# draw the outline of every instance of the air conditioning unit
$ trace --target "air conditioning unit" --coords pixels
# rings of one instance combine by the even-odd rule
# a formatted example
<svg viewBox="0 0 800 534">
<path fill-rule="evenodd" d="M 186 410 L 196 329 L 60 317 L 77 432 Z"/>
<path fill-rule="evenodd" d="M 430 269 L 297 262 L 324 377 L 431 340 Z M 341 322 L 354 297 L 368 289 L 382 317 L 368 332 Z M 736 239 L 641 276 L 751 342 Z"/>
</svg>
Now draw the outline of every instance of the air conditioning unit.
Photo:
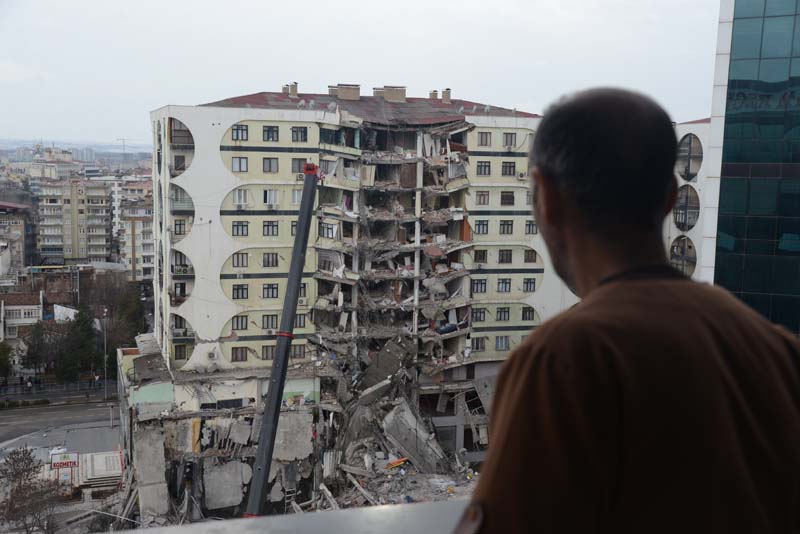
<svg viewBox="0 0 800 534">
<path fill-rule="evenodd" d="M 212 351 L 209 351 L 207 354 L 208 359 L 212 360 L 217 358 L 217 356 L 216 352 Z"/>
<path fill-rule="evenodd" d="M 304 173 L 299 173 L 296 175 L 296 179 L 299 180 L 304 180 L 305 176 Z"/>
<path fill-rule="evenodd" d="M 508 152 L 512 152 L 514 148 L 513 146 L 506 146 L 505 149 Z"/>
<path fill-rule="evenodd" d="M 265 335 L 274 335 L 276 334 L 276 330 L 274 329 L 265 329 Z"/>
<path fill-rule="evenodd" d="M 518 175 L 518 179 L 521 180 L 526 180 L 527 178 L 525 173 L 524 172 L 520 172 Z"/>
<path fill-rule="evenodd" d="M 298 298 L 298 305 L 303 306 L 307 305 L 308 301 L 308 299 L 304 297 L 300 297 L 302 298 Z"/>
<path fill-rule="evenodd" d="M 240 203 L 236 202 L 235 205 L 236 209 L 241 210 L 245 209 L 248 207 L 247 203 Z"/>
</svg>

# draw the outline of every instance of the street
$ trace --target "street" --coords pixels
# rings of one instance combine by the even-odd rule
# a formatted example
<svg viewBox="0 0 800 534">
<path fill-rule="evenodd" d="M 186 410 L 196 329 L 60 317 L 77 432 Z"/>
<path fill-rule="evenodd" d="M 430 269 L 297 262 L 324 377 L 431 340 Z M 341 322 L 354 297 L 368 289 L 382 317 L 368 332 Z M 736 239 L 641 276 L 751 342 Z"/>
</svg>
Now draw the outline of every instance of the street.
<svg viewBox="0 0 800 534">
<path fill-rule="evenodd" d="M 0 444 L 20 436 L 48 428 L 79 423 L 109 421 L 109 406 L 113 407 L 114 420 L 116 425 L 118 418 L 117 404 L 112 402 L 106 403 L 98 403 L 52 406 L 44 406 L 20 408 L 0 411 Z"/>
</svg>

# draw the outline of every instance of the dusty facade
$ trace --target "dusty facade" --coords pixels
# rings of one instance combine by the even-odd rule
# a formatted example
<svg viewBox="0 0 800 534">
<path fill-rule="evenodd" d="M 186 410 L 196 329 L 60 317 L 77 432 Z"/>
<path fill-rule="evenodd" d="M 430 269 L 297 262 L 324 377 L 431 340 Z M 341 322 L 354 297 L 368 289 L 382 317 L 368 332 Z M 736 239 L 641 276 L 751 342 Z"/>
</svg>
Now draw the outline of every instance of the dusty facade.
<svg viewBox="0 0 800 534">
<path fill-rule="evenodd" d="M 472 466 L 482 460 L 489 445 L 488 418 L 498 366 L 538 323 L 577 302 L 554 274 L 530 210 L 526 155 L 539 118 L 535 115 L 451 98 L 450 90 L 424 98 L 408 98 L 403 87 L 382 87 L 363 97 L 358 86 L 337 84 L 325 94 L 301 94 L 292 83 L 279 93 L 258 93 L 197 107 L 169 106 L 153 111 L 154 163 L 155 332 L 135 349 L 119 349 L 122 407 L 129 463 L 133 463 L 141 518 L 175 521 L 240 515 L 252 473 L 250 469 L 274 351 L 300 197 L 299 173 L 307 160 L 319 165 L 322 172 L 297 311 L 289 372 L 270 483 L 270 510 L 281 512 L 436 498 L 468 490 Z"/>
</svg>

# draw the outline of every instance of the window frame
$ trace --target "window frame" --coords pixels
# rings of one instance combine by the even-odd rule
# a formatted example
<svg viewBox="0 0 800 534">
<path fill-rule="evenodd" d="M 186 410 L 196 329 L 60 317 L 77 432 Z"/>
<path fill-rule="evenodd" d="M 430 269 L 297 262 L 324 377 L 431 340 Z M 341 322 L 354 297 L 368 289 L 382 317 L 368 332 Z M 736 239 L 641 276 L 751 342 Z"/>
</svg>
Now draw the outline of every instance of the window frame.
<svg viewBox="0 0 800 534">
<path fill-rule="evenodd" d="M 308 142 L 308 127 L 304 126 L 292 126 L 291 129 L 292 138 L 292 142 Z"/>
<path fill-rule="evenodd" d="M 478 136 L 478 140 L 477 145 L 483 147 L 487 147 L 491 146 L 492 136 L 492 132 L 487 132 L 477 132 Z"/>
<path fill-rule="evenodd" d="M 488 285 L 487 283 L 487 279 L 483 278 L 483 279 L 471 279 L 470 289 L 472 294 L 486 294 Z"/>
<path fill-rule="evenodd" d="M 232 267 L 237 268 L 248 268 L 248 261 L 249 255 L 245 252 L 237 252 L 232 255 Z"/>
<path fill-rule="evenodd" d="M 249 221 L 232 221 L 232 228 L 231 232 L 233 237 L 245 237 L 249 236 Z"/>
<path fill-rule="evenodd" d="M 248 170 L 249 168 L 248 157 L 238 156 L 233 156 L 231 159 L 231 171 L 235 173 L 244 173 L 249 172 Z"/>
<path fill-rule="evenodd" d="M 231 362 L 239 362 L 239 363 L 247 361 L 247 346 L 238 346 L 236 347 L 231 347 Z"/>
<path fill-rule="evenodd" d="M 513 249 L 499 249 L 498 252 L 498 264 L 509 264 L 513 263 Z"/>
<path fill-rule="evenodd" d="M 499 235 L 513 235 L 514 231 L 513 232 L 514 223 L 513 219 L 509 220 L 499 220 Z"/>
<path fill-rule="evenodd" d="M 491 176 L 491 161 L 483 160 L 476 162 L 476 176 Z"/>
<path fill-rule="evenodd" d="M 501 176 L 516 176 L 516 162 L 503 161 L 501 164 Z"/>
<path fill-rule="evenodd" d="M 231 320 L 231 331 L 238 331 L 247 330 L 248 324 L 248 315 L 234 315 Z"/>
<path fill-rule="evenodd" d="M 511 278 L 497 278 L 497 286 L 496 293 L 511 293 Z"/>
<path fill-rule="evenodd" d="M 249 297 L 249 284 L 232 284 L 232 300 L 247 300 Z"/>
<path fill-rule="evenodd" d="M 231 127 L 231 137 L 233 141 L 249 141 L 249 130 L 248 125 L 240 124 L 236 124 Z"/>
<path fill-rule="evenodd" d="M 279 172 L 279 158 L 275 157 L 262 157 L 262 172 L 265 174 L 275 174 Z M 274 168 L 272 167 L 274 162 Z"/>
<path fill-rule="evenodd" d="M 267 237 L 275 237 L 279 236 L 279 220 L 263 220 L 262 223 L 262 236 Z"/>
<path fill-rule="evenodd" d="M 279 266 L 279 254 L 276 252 L 263 252 L 262 255 L 262 267 L 267 268 L 275 268 Z"/>
<path fill-rule="evenodd" d="M 279 284 L 275 283 L 266 283 L 262 285 L 262 299 L 279 299 Z"/>
<path fill-rule="evenodd" d="M 510 321 L 510 307 L 505 306 L 503 307 L 497 307 L 496 312 L 495 321 L 500 322 L 506 322 Z"/>
<path fill-rule="evenodd" d="M 272 126 L 266 125 L 262 127 L 262 141 L 267 142 L 279 142 L 280 137 L 279 132 L 280 131 L 279 126 Z M 274 139 L 272 135 L 274 132 Z"/>
</svg>

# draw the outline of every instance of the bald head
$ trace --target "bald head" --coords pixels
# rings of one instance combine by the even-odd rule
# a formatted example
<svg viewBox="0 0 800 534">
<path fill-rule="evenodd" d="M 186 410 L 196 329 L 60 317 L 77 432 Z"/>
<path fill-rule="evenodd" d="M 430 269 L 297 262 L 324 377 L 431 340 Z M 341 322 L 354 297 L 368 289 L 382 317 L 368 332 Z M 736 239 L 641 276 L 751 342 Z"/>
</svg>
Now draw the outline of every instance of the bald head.
<svg viewBox="0 0 800 534">
<path fill-rule="evenodd" d="M 594 232 L 605 232 L 613 229 L 651 231 L 659 229 L 665 215 L 664 208 L 675 184 L 674 169 L 677 152 L 677 140 L 671 120 L 665 111 L 651 99 L 643 95 L 625 90 L 604 88 L 581 92 L 561 100 L 548 109 L 536 134 L 531 154 L 531 163 L 573 204 L 586 230 Z"/>
</svg>

